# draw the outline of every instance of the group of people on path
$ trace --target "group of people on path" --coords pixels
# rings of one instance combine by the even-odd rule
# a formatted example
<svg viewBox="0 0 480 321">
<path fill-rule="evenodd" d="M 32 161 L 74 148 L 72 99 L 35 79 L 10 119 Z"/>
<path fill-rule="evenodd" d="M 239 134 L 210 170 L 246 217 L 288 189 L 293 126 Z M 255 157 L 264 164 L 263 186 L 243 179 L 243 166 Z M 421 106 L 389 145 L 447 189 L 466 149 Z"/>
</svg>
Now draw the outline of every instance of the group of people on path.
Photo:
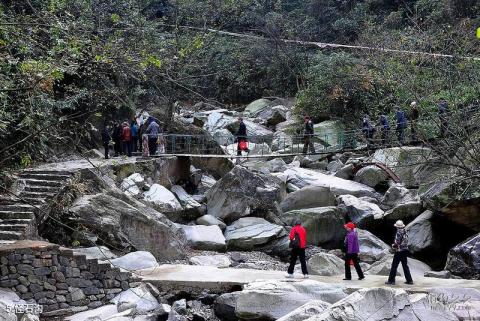
<svg viewBox="0 0 480 321">
<path fill-rule="evenodd" d="M 102 137 L 105 153 L 105 159 L 110 159 L 109 149 L 113 142 L 114 157 L 123 156 L 131 157 L 133 152 L 142 152 L 142 157 L 151 156 L 156 154 L 159 148 L 157 147 L 161 145 L 160 152 L 164 152 L 163 138 L 161 128 L 157 121 L 153 117 L 149 117 L 145 120 L 141 117 L 138 117 L 130 122 L 126 121 L 120 122 L 114 122 L 111 126 L 105 121 L 102 131 Z"/>
<path fill-rule="evenodd" d="M 390 285 L 394 285 L 398 266 L 401 262 L 403 268 L 404 274 L 406 280 L 405 284 L 412 285 L 413 281 L 408 264 L 408 235 L 403 221 L 399 220 L 394 225 L 396 232 L 392 248 L 394 251 L 394 255 L 388 279 L 385 284 Z M 294 270 L 298 258 L 300 260 L 302 273 L 304 278 L 308 278 L 308 272 L 306 262 L 307 233 L 300 220 L 296 220 L 291 230 L 289 235 L 291 251 L 290 262 L 287 272 L 286 278 L 294 278 Z M 352 280 L 351 269 L 351 265 L 353 265 L 358 276 L 358 280 L 364 280 L 365 276 L 361 268 L 359 259 L 360 247 L 358 235 L 355 223 L 349 222 L 343 226 L 346 230 L 346 236 L 344 242 L 345 277 L 343 280 L 347 281 Z"/>
<path fill-rule="evenodd" d="M 418 121 L 420 117 L 420 113 L 417 102 L 413 101 L 410 105 L 410 110 L 408 114 L 401 108 L 397 106 L 395 113 L 396 132 L 397 140 L 401 145 L 405 144 L 405 132 L 410 125 L 411 142 L 416 143 L 418 140 Z M 390 143 L 390 131 L 391 129 L 387 114 L 381 114 L 377 125 L 375 126 L 370 119 L 368 115 L 365 115 L 363 119 L 362 130 L 368 145 L 372 145 L 374 141 L 373 137 L 378 127 L 381 131 L 381 141 L 382 145 L 386 145 Z M 448 121 L 447 117 L 448 111 L 448 104 L 445 99 L 440 99 L 438 105 L 438 114 L 440 126 L 440 137 L 445 137 L 448 127 Z"/>
</svg>

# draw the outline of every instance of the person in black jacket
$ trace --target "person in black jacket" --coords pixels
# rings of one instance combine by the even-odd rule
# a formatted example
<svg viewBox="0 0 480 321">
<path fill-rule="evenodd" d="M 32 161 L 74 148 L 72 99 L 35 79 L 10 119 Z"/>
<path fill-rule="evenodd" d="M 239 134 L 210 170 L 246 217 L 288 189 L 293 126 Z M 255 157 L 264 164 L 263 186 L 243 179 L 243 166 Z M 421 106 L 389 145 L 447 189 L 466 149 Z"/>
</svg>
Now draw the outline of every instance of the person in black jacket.
<svg viewBox="0 0 480 321">
<path fill-rule="evenodd" d="M 239 117 L 239 128 L 236 134 L 237 144 L 237 156 L 241 156 L 242 154 L 241 155 L 242 150 L 246 151 L 247 153 L 249 152 L 249 148 L 241 148 L 244 143 L 247 143 L 247 129 L 242 117 Z"/>
<path fill-rule="evenodd" d="M 115 157 L 117 157 L 122 154 L 122 147 L 121 140 L 123 129 L 122 124 L 118 122 L 117 121 L 114 125 L 113 133 L 112 138 L 114 142 L 115 146 L 114 144 Z"/>
<path fill-rule="evenodd" d="M 312 121 L 309 116 L 305 116 L 304 120 L 305 120 L 304 142 L 303 153 L 303 154 L 307 154 L 307 153 L 310 149 L 310 153 L 315 153 L 315 150 L 313 142 L 314 130 L 313 122 Z"/>
<path fill-rule="evenodd" d="M 105 159 L 109 159 L 109 144 L 111 140 L 111 138 L 108 127 L 106 122 L 105 122 L 103 127 L 102 134 L 102 139 L 105 151 Z"/>
</svg>

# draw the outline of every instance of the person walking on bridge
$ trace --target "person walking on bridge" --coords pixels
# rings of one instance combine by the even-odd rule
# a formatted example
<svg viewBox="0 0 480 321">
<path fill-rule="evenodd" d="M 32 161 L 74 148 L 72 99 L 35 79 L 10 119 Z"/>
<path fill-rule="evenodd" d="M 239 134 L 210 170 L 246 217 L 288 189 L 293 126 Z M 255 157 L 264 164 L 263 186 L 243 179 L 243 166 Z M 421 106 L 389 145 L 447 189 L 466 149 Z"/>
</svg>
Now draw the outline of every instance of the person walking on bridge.
<svg viewBox="0 0 480 321">
<path fill-rule="evenodd" d="M 387 145 L 388 142 L 389 144 L 390 128 L 390 124 L 388 118 L 385 114 L 382 114 L 380 117 L 379 121 L 379 125 L 381 129 L 381 134 L 382 144 L 383 146 Z"/>
<path fill-rule="evenodd" d="M 105 159 L 109 159 L 109 146 L 111 139 L 107 123 L 105 121 L 104 126 L 102 132 L 102 139 L 104 147 L 105 153 Z"/>
<path fill-rule="evenodd" d="M 418 137 L 417 136 L 417 122 L 420 116 L 416 101 L 413 101 L 410 106 L 411 106 L 411 109 L 409 117 L 411 132 L 411 140 L 413 143 L 417 142 Z"/>
<path fill-rule="evenodd" d="M 249 152 L 248 145 L 247 132 L 247 128 L 242 117 L 238 118 L 239 123 L 239 127 L 237 133 L 236 132 L 237 148 L 237 156 L 241 156 L 243 151 Z"/>
<path fill-rule="evenodd" d="M 152 156 L 156 154 L 157 148 L 157 143 L 158 135 L 160 131 L 160 127 L 155 120 L 155 119 L 152 118 L 146 130 L 146 134 L 148 135 L 148 143 L 149 155 Z"/>
<path fill-rule="evenodd" d="M 304 278 L 308 278 L 308 272 L 306 264 L 305 251 L 307 243 L 307 234 L 305 228 L 301 225 L 301 221 L 297 219 L 294 223 L 294 228 L 293 226 L 289 234 L 291 252 L 290 263 L 288 270 L 287 278 L 293 278 L 294 269 L 296 264 L 297 258 L 300 258 L 301 267 Z"/>
<path fill-rule="evenodd" d="M 115 153 L 114 156 L 117 157 L 122 154 L 122 143 L 121 139 L 123 128 L 121 123 L 117 122 L 114 124 L 113 135 L 112 133 L 112 138 L 114 142 L 114 149 Z"/>
<path fill-rule="evenodd" d="M 313 122 L 309 116 L 305 116 L 304 119 L 305 126 L 304 133 L 304 141 L 303 154 L 307 154 L 309 150 L 311 152 L 310 153 L 314 154 L 315 153 L 315 149 L 313 141 L 314 131 L 314 127 Z"/>
<path fill-rule="evenodd" d="M 359 244 L 358 235 L 355 229 L 356 227 L 354 223 L 349 222 L 343 226 L 347 230 L 347 234 L 344 241 L 345 255 L 345 276 L 344 280 L 352 280 L 350 264 L 352 260 L 357 273 L 359 280 L 363 280 L 364 276 L 363 272 L 359 263 L 359 259 L 358 255 L 359 251 Z"/>
<path fill-rule="evenodd" d="M 440 136 L 441 138 L 445 137 L 446 134 L 448 129 L 448 113 L 449 109 L 448 104 L 445 99 L 441 98 L 439 102 L 438 109 L 438 114 L 440 122 Z"/>
<path fill-rule="evenodd" d="M 388 281 L 384 284 L 391 285 L 395 285 L 395 279 L 399 263 L 401 262 L 406 280 L 405 284 L 413 285 L 413 281 L 408 264 L 407 257 L 409 253 L 408 248 L 408 235 L 405 229 L 404 221 L 398 220 L 394 225 L 397 229 L 394 242 L 392 245 L 392 247 L 395 251 L 390 271 Z"/>
<path fill-rule="evenodd" d="M 407 119 L 405 113 L 401 108 L 397 106 L 395 115 L 396 117 L 396 126 L 397 138 L 400 145 L 404 145 L 405 135 L 405 130 L 407 127 Z"/>
<path fill-rule="evenodd" d="M 373 136 L 375 132 L 375 128 L 373 127 L 371 123 L 368 115 L 365 115 L 363 121 L 362 130 L 365 136 L 367 142 L 367 146 L 370 147 L 373 143 Z"/>
</svg>

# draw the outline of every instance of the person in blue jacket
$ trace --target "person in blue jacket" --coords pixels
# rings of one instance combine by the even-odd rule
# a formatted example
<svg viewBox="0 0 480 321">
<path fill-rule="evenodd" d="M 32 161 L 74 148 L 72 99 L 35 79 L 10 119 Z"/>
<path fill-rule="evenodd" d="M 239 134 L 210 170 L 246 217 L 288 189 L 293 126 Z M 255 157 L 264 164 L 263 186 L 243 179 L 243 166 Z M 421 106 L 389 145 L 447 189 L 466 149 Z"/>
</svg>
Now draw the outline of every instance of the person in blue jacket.
<svg viewBox="0 0 480 321">
<path fill-rule="evenodd" d="M 398 142 L 402 145 L 404 144 L 405 138 L 405 130 L 407 127 L 407 118 L 404 110 L 397 106 L 396 111 L 395 117 L 396 119 L 396 129 Z"/>
</svg>

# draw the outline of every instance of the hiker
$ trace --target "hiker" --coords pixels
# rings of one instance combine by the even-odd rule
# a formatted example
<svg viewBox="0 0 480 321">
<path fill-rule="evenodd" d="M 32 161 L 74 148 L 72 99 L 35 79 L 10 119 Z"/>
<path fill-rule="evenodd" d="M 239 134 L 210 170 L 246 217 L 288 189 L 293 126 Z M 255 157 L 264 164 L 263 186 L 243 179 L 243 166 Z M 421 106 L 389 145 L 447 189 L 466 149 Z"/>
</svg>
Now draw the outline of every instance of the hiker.
<svg viewBox="0 0 480 321">
<path fill-rule="evenodd" d="M 411 132 L 411 140 L 412 142 L 416 142 L 417 140 L 417 122 L 419 118 L 419 112 L 416 101 L 414 101 L 410 104 L 411 108 L 410 114 L 409 116 Z"/>
<path fill-rule="evenodd" d="M 363 119 L 362 131 L 364 134 L 367 142 L 367 146 L 371 146 L 373 143 L 373 136 L 376 130 L 375 129 L 371 124 L 370 120 L 368 115 L 365 115 Z"/>
<path fill-rule="evenodd" d="M 379 125 L 381 129 L 381 133 L 382 145 L 387 145 L 388 140 L 389 142 L 390 125 L 387 116 L 384 114 L 383 113 L 380 117 L 379 121 Z"/>
<path fill-rule="evenodd" d="M 302 273 L 304 278 L 308 278 L 308 272 L 306 264 L 305 252 L 306 246 L 306 237 L 307 237 L 305 228 L 301 225 L 301 221 L 297 219 L 295 222 L 294 226 L 291 230 L 289 235 L 291 251 L 290 266 L 289 264 L 287 278 L 293 278 L 294 269 L 298 256 L 301 264 Z"/>
<path fill-rule="evenodd" d="M 242 117 L 238 117 L 239 123 L 239 128 L 236 134 L 237 146 L 237 156 L 241 156 L 243 151 L 249 152 L 248 146 L 247 133 L 247 129 Z"/>
<path fill-rule="evenodd" d="M 359 281 L 364 279 L 364 275 L 360 266 L 359 261 L 358 252 L 359 254 L 359 244 L 358 235 L 355 229 L 355 223 L 349 222 L 343 226 L 347 230 L 347 234 L 344 241 L 345 257 L 345 278 L 342 280 L 351 280 L 352 276 L 351 275 L 351 271 L 350 264 L 352 261 L 358 276 Z"/>
<path fill-rule="evenodd" d="M 402 145 L 404 144 L 405 134 L 405 130 L 407 127 L 407 121 L 405 113 L 401 108 L 397 106 L 396 111 L 396 129 L 398 142 Z"/>
<path fill-rule="evenodd" d="M 394 244 L 392 244 L 392 247 L 395 251 L 390 271 L 388 281 L 384 284 L 390 285 L 394 285 L 398 266 L 400 262 L 401 262 L 406 280 L 405 284 L 413 285 L 413 282 L 409 267 L 408 266 L 407 257 L 409 252 L 408 249 L 408 235 L 405 229 L 404 221 L 398 220 L 394 225 L 397 229 L 395 237 Z"/>
<path fill-rule="evenodd" d="M 152 118 L 145 132 L 148 136 L 148 143 L 149 155 L 152 156 L 156 154 L 157 148 L 157 143 L 158 135 L 160 131 L 160 127 L 154 119 Z"/>
<path fill-rule="evenodd" d="M 138 134 L 139 134 L 138 126 L 135 120 L 133 120 L 130 126 L 132 139 L 131 140 L 132 144 L 132 148 L 133 152 L 137 152 L 138 148 L 138 142 L 139 138 Z"/>
<path fill-rule="evenodd" d="M 111 139 L 107 123 L 105 121 L 104 126 L 102 132 L 102 139 L 105 151 L 105 159 L 109 159 L 109 146 Z"/>
<path fill-rule="evenodd" d="M 441 98 L 439 101 L 438 108 L 438 113 L 440 124 L 440 137 L 444 138 L 446 134 L 448 129 L 448 108 L 449 110 L 448 104 L 445 99 Z"/>
<path fill-rule="evenodd" d="M 305 126 L 304 133 L 304 141 L 303 154 L 307 154 L 310 149 L 310 153 L 315 153 L 314 142 L 313 144 L 314 129 L 313 122 L 309 116 L 305 116 L 304 119 Z"/>
<path fill-rule="evenodd" d="M 129 157 L 133 156 L 132 155 L 132 146 L 131 142 L 132 138 L 131 129 L 127 121 L 126 123 L 126 120 L 123 124 L 122 135 L 121 134 L 123 148 L 123 152 Z"/>
<path fill-rule="evenodd" d="M 114 142 L 114 145 L 115 157 L 117 157 L 122 154 L 122 150 L 121 139 L 123 128 L 121 124 L 121 123 L 116 122 L 114 126 L 112 138 Z"/>
</svg>

